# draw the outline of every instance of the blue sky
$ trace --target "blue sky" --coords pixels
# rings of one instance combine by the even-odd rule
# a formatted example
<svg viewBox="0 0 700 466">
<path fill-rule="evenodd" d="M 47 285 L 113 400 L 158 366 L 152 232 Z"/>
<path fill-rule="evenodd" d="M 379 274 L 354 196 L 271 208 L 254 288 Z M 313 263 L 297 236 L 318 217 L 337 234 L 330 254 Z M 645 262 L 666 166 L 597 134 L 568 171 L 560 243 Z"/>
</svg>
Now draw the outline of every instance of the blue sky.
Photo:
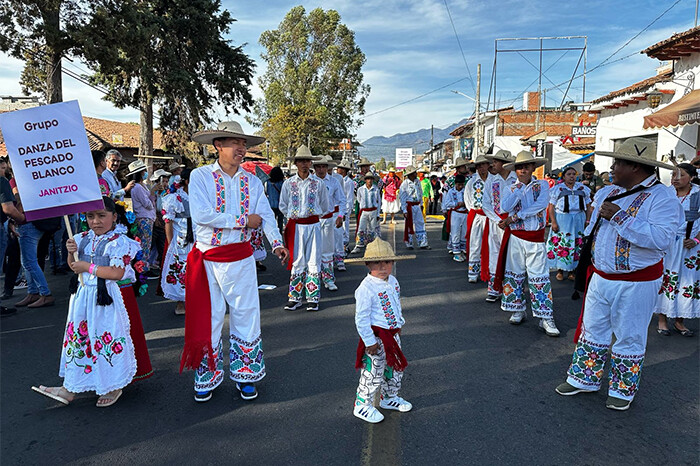
<svg viewBox="0 0 700 466">
<path fill-rule="evenodd" d="M 677 0 L 596 1 L 579 2 L 544 0 L 497 1 L 475 0 L 446 0 L 473 79 L 467 78 L 467 71 L 443 0 L 400 1 L 396 0 L 325 0 L 302 2 L 307 11 L 317 7 L 338 10 L 343 20 L 356 34 L 356 41 L 367 57 L 364 73 L 365 81 L 373 87 L 366 106 L 367 118 L 357 132 L 360 141 L 376 135 L 388 136 L 431 126 L 445 127 L 472 113 L 474 108 L 472 101 L 449 91 L 454 89 L 474 97 L 477 62 L 482 64 L 482 101 L 488 98 L 494 58 L 494 39 L 502 38 L 587 35 L 588 39 L 587 61 L 589 70 L 603 61 L 673 4 Z M 588 73 L 585 97 L 589 100 L 653 75 L 658 62 L 638 53 L 648 46 L 693 26 L 696 1 L 681 0 L 671 10 L 611 59 L 611 61 L 635 53 L 629 58 Z M 237 45 L 245 43 L 245 51 L 258 63 L 257 74 L 265 70 L 258 38 L 262 32 L 276 27 L 290 8 L 298 4 L 282 1 L 224 0 L 223 5 L 238 21 L 233 24 L 229 38 Z M 539 60 L 538 52 L 498 54 L 498 105 L 522 105 L 522 92 L 537 89 L 537 71 L 526 59 L 536 66 Z M 138 113 L 133 109 L 120 110 L 100 99 L 100 94 L 64 75 L 64 100 L 79 99 L 84 115 L 123 121 L 138 121 Z M 542 81 L 542 87 L 547 89 L 547 106 L 560 104 L 566 85 L 558 89 L 553 86 L 569 80 L 573 72 L 580 52 L 555 51 L 543 54 L 543 70 L 549 69 Z M 23 63 L 0 53 L 0 95 L 21 94 L 18 81 Z M 568 100 L 582 101 L 582 80 L 578 79 L 572 85 Z M 507 47 L 534 48 L 538 43 L 520 41 L 499 45 L 499 49 Z M 422 98 L 386 111 L 382 110 L 444 86 L 448 87 Z M 544 45 L 552 47 L 580 46 L 581 41 L 550 41 Z M 257 98 L 262 94 L 255 83 L 252 94 Z M 228 119 L 221 111 L 215 111 L 216 119 Z M 75 71 L 75 65 L 64 61 L 64 66 Z M 464 80 L 451 86 L 446 85 L 463 78 Z"/>
</svg>

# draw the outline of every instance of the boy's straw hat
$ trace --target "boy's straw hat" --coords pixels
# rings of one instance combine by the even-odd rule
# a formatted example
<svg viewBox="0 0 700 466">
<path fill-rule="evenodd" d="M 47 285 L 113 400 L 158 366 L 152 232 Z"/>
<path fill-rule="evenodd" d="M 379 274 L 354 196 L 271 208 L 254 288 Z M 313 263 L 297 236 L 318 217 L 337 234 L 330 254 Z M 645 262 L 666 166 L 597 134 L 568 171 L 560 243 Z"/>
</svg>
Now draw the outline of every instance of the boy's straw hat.
<svg viewBox="0 0 700 466">
<path fill-rule="evenodd" d="M 359 258 L 346 259 L 344 263 L 359 263 L 385 261 L 393 261 L 409 259 L 415 259 L 417 255 L 409 255 L 397 256 L 394 252 L 392 246 L 387 242 L 378 237 L 366 246 L 364 256 L 365 257 Z"/>
</svg>

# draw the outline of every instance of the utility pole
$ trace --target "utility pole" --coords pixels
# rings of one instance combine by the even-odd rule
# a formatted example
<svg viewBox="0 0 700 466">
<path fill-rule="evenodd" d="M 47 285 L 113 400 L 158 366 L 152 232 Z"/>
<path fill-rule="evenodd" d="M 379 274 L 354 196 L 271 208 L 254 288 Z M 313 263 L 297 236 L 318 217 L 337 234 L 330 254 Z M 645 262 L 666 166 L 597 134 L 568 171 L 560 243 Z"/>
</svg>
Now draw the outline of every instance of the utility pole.
<svg viewBox="0 0 700 466">
<path fill-rule="evenodd" d="M 481 64 L 477 64 L 477 69 L 476 97 L 475 106 L 475 121 L 474 142 L 474 146 L 477 156 L 478 154 L 481 140 L 480 135 L 481 128 L 480 127 L 480 95 L 481 73 Z"/>
<path fill-rule="evenodd" d="M 430 148 L 429 157 L 431 172 L 432 170 L 433 148 L 434 146 L 433 136 L 434 132 L 434 125 L 431 124 L 431 129 Z"/>
</svg>

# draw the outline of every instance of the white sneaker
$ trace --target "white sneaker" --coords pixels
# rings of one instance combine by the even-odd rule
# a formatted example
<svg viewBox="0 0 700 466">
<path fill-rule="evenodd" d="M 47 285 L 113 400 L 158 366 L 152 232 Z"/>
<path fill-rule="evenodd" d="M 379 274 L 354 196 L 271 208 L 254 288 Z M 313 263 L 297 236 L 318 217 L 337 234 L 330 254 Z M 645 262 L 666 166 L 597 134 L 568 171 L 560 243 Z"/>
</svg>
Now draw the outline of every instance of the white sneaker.
<svg viewBox="0 0 700 466">
<path fill-rule="evenodd" d="M 539 327 L 544 330 L 547 335 L 553 337 L 559 337 L 560 333 L 555 324 L 554 319 L 543 319 L 545 318 L 541 319 L 540 318 Z"/>
<path fill-rule="evenodd" d="M 331 291 L 337 291 L 338 289 L 337 285 L 335 283 L 331 282 L 330 282 L 326 284 L 326 288 Z"/>
<path fill-rule="evenodd" d="M 477 278 L 473 277 L 469 277 L 468 280 L 469 283 L 477 283 Z"/>
<path fill-rule="evenodd" d="M 395 410 L 402 412 L 409 412 L 412 408 L 412 404 L 399 396 L 389 398 L 382 398 L 380 401 L 380 407 L 384 409 L 388 409 Z"/>
<path fill-rule="evenodd" d="M 465 256 L 459 253 L 453 256 L 453 260 L 460 263 L 465 261 L 466 260 Z"/>
<path fill-rule="evenodd" d="M 517 311 L 512 313 L 512 315 L 509 320 L 509 323 L 516 325 L 520 324 L 525 320 L 526 316 L 526 315 L 525 311 Z"/>
<path fill-rule="evenodd" d="M 500 298 L 500 296 L 496 295 L 487 295 L 485 301 L 491 303 L 497 302 Z"/>
<path fill-rule="evenodd" d="M 345 265 L 344 263 L 340 263 L 335 267 L 340 271 L 345 271 L 347 270 Z"/>
<path fill-rule="evenodd" d="M 377 410 L 374 406 L 368 405 L 360 405 L 354 407 L 353 411 L 353 415 L 367 422 L 372 423 L 377 423 L 381 422 L 384 418 L 383 414 Z"/>
</svg>

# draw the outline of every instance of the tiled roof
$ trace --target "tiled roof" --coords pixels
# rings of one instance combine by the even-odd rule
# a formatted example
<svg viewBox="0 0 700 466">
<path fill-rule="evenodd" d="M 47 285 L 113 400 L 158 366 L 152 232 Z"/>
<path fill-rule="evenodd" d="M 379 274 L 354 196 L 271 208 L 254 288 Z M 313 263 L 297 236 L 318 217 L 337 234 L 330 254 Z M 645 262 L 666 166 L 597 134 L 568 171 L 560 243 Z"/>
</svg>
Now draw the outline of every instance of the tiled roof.
<svg viewBox="0 0 700 466">
<path fill-rule="evenodd" d="M 619 90 L 610 93 L 592 101 L 591 104 L 595 104 L 614 99 L 614 98 L 637 92 L 643 91 L 658 83 L 671 81 L 673 76 L 673 71 L 670 70 L 660 74 L 646 79 Z"/>
<path fill-rule="evenodd" d="M 681 57 L 700 52 L 700 25 L 684 32 L 675 34 L 670 37 L 651 46 L 640 52 L 658 60 L 675 60 Z"/>
<path fill-rule="evenodd" d="M 83 117 L 86 131 L 91 148 L 103 150 L 107 148 L 139 148 L 139 141 L 140 125 L 136 123 L 125 123 L 89 117 Z M 153 148 L 158 149 L 165 150 L 163 143 L 163 135 L 159 130 L 155 129 L 153 135 Z"/>
</svg>

